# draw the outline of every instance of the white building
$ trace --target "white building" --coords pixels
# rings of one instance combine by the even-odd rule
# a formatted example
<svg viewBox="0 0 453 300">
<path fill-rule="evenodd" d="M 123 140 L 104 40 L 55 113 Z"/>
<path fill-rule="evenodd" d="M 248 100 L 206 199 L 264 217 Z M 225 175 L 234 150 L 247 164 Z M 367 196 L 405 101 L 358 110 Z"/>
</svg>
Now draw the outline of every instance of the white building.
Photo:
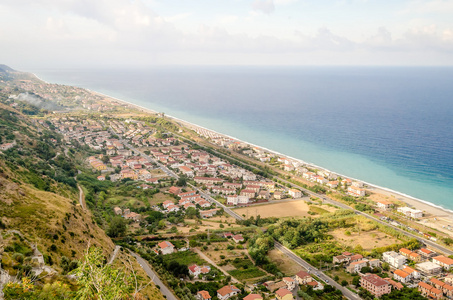
<svg viewBox="0 0 453 300">
<path fill-rule="evenodd" d="M 241 196 L 236 195 L 232 196 L 228 196 L 227 199 L 227 205 L 241 205 L 248 204 L 249 202 L 249 197 L 247 196 Z"/>
<path fill-rule="evenodd" d="M 402 267 L 406 262 L 407 258 L 399 254 L 394 251 L 383 252 L 383 260 L 393 267 L 398 269 Z"/>
<path fill-rule="evenodd" d="M 364 189 L 353 186 L 349 186 L 348 189 L 348 193 L 349 195 L 357 197 L 361 197 L 365 196 L 365 191 Z"/>
<path fill-rule="evenodd" d="M 407 217 L 416 218 L 416 219 L 424 217 L 423 216 L 423 212 L 420 210 L 414 209 L 407 207 L 400 207 L 396 210 L 399 212 L 407 216 Z"/>
<path fill-rule="evenodd" d="M 301 198 L 302 196 L 302 192 L 300 190 L 294 189 L 290 189 L 288 192 L 289 195 L 294 198 Z"/>
</svg>

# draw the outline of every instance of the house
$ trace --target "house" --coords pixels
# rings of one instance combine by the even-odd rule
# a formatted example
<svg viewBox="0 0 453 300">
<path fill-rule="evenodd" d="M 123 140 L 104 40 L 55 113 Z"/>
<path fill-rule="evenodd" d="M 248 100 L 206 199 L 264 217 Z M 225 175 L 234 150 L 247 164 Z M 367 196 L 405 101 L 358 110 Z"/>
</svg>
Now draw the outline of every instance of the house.
<svg viewBox="0 0 453 300">
<path fill-rule="evenodd" d="M 413 209 L 408 207 L 398 207 L 397 210 L 399 212 L 405 215 L 405 216 L 413 218 L 418 219 L 423 217 L 423 212 L 420 210 Z"/>
<path fill-rule="evenodd" d="M 101 181 L 105 181 L 106 177 L 105 179 L 105 176 L 101 175 L 97 177 L 97 180 Z"/>
<path fill-rule="evenodd" d="M 360 286 L 367 290 L 376 297 L 379 297 L 385 294 L 387 294 L 391 292 L 391 287 L 389 283 L 375 274 L 367 274 L 363 276 L 362 276 L 360 280 Z"/>
<path fill-rule="evenodd" d="M 212 299 L 208 291 L 202 290 L 203 291 L 198 291 L 196 296 L 197 300 L 210 300 Z"/>
<path fill-rule="evenodd" d="M 350 259 L 350 257 L 349 256 L 339 255 L 338 256 L 334 256 L 333 259 L 333 263 L 336 264 L 347 263 L 345 264 L 349 263 Z"/>
<path fill-rule="evenodd" d="M 209 273 L 211 269 L 210 266 L 199 266 L 195 264 L 192 265 L 188 267 L 189 271 L 189 274 L 195 277 L 201 274 L 205 274 Z"/>
<path fill-rule="evenodd" d="M 228 196 L 227 199 L 227 205 L 241 205 L 248 204 L 249 202 L 249 197 L 245 196 L 241 196 L 235 195 L 237 196 Z"/>
<path fill-rule="evenodd" d="M 209 209 L 211 210 L 200 211 L 200 217 L 203 218 L 208 218 L 213 216 L 221 209 Z"/>
<path fill-rule="evenodd" d="M 173 186 L 167 191 L 172 194 L 177 195 L 181 192 L 181 189 L 178 187 Z"/>
<path fill-rule="evenodd" d="M 428 275 L 433 275 L 438 274 L 442 271 L 442 267 L 432 262 L 427 261 L 427 262 L 420 263 L 416 265 L 417 270 L 421 271 L 423 274 Z"/>
<path fill-rule="evenodd" d="M 384 278 L 384 280 L 388 282 L 391 286 L 392 284 L 393 289 L 397 289 L 399 290 L 403 289 L 404 286 L 400 283 L 393 280 L 389 278 Z"/>
<path fill-rule="evenodd" d="M 420 273 L 416 270 L 410 267 L 407 266 L 401 270 L 407 273 L 414 279 L 419 279 L 420 277 Z"/>
<path fill-rule="evenodd" d="M 281 288 L 275 292 L 276 296 L 276 299 L 281 300 L 294 300 L 292 292 L 287 289 L 283 288 Z"/>
<path fill-rule="evenodd" d="M 295 275 L 295 279 L 296 279 L 299 285 L 307 284 L 307 283 L 312 281 L 314 279 L 306 272 L 301 270 Z"/>
<path fill-rule="evenodd" d="M 240 192 L 240 196 L 244 196 L 250 198 L 254 198 L 256 193 L 255 192 L 254 190 L 244 189 Z"/>
<path fill-rule="evenodd" d="M 388 263 L 393 267 L 398 269 L 399 268 L 400 268 L 405 264 L 407 259 L 402 255 L 399 254 L 394 251 L 383 252 L 383 261 L 387 262 Z"/>
<path fill-rule="evenodd" d="M 273 194 L 274 199 L 279 200 L 283 199 L 283 193 L 279 191 L 275 191 Z"/>
<path fill-rule="evenodd" d="M 235 243 L 239 243 L 244 241 L 245 240 L 241 234 L 237 234 L 239 235 L 234 235 L 232 238 Z"/>
<path fill-rule="evenodd" d="M 261 295 L 257 294 L 251 294 L 247 295 L 247 296 L 242 299 L 244 300 L 263 300 L 263 297 Z"/>
<path fill-rule="evenodd" d="M 337 187 L 339 183 L 338 181 L 330 181 L 327 183 L 327 187 L 328 186 L 331 188 L 337 188 Z"/>
<path fill-rule="evenodd" d="M 167 207 L 167 212 L 175 212 L 179 211 L 179 207 L 176 205 L 172 204 Z"/>
<path fill-rule="evenodd" d="M 288 192 L 289 195 L 294 198 L 301 198 L 302 196 L 302 192 L 300 190 L 294 189 L 290 189 Z"/>
<path fill-rule="evenodd" d="M 223 181 L 223 179 L 212 177 L 195 177 L 194 179 L 196 183 L 203 184 L 215 184 L 222 183 Z"/>
<path fill-rule="evenodd" d="M 360 254 L 356 254 L 351 256 L 350 255 L 350 260 L 351 264 L 353 262 L 361 261 L 363 258 L 364 257 Z"/>
<path fill-rule="evenodd" d="M 378 259 L 373 259 L 369 261 L 368 260 L 368 265 L 372 268 L 376 268 L 380 266 L 381 265 L 381 261 Z"/>
<path fill-rule="evenodd" d="M 287 286 L 287 288 L 290 292 L 291 291 L 295 288 L 296 284 L 296 282 L 293 278 L 289 277 L 283 277 L 283 282 L 285 282 Z"/>
<path fill-rule="evenodd" d="M 380 200 L 382 201 L 377 201 L 376 204 L 377 207 L 382 210 L 387 211 L 391 209 L 393 205 L 393 203 L 388 201 Z"/>
<path fill-rule="evenodd" d="M 240 292 L 240 289 L 239 289 L 233 285 L 227 285 L 218 290 L 217 291 L 217 296 L 219 300 L 225 300 L 236 295 Z"/>
<path fill-rule="evenodd" d="M 365 196 L 365 189 L 360 188 L 353 186 L 349 186 L 348 189 L 348 194 L 355 197 L 361 197 Z"/>
<path fill-rule="evenodd" d="M 442 291 L 436 288 L 435 288 L 428 284 L 424 282 L 419 282 L 418 287 L 418 289 L 423 296 L 434 299 L 441 299 L 442 297 Z"/>
<path fill-rule="evenodd" d="M 324 287 L 321 283 L 315 280 L 312 281 L 307 283 L 307 285 L 312 287 L 313 290 L 322 290 Z"/>
<path fill-rule="evenodd" d="M 393 278 L 400 282 L 407 284 L 412 279 L 410 275 L 402 270 L 398 269 L 394 271 L 394 275 Z"/>
<path fill-rule="evenodd" d="M 117 215 L 122 215 L 122 209 L 118 207 L 115 207 L 114 209 L 114 213 Z"/>
<path fill-rule="evenodd" d="M 348 267 L 346 269 L 348 273 L 354 274 L 360 272 L 363 267 L 367 267 L 368 265 L 368 260 L 366 259 L 358 261 L 357 261 L 350 263 Z"/>
<path fill-rule="evenodd" d="M 436 253 L 430 250 L 425 248 L 422 248 L 418 250 L 419 254 L 425 258 L 430 258 L 436 256 Z"/>
<path fill-rule="evenodd" d="M 162 241 L 164 242 L 161 242 L 157 245 L 160 252 L 164 255 L 173 253 L 175 249 L 174 250 L 174 245 L 170 242 L 166 241 Z"/>
<path fill-rule="evenodd" d="M 167 200 L 163 202 L 162 205 L 166 210 L 170 205 L 174 205 L 174 202 L 170 200 Z"/>
<path fill-rule="evenodd" d="M 285 282 L 281 281 L 277 282 L 273 281 L 268 281 L 264 283 L 264 286 L 272 293 L 277 290 L 282 288 L 286 288 L 287 286 Z"/>
<path fill-rule="evenodd" d="M 442 255 L 438 255 L 440 256 L 433 257 L 432 260 L 433 263 L 437 264 L 442 267 L 446 269 L 446 270 L 450 270 L 450 269 L 453 265 L 453 259 L 446 257 Z"/>
<path fill-rule="evenodd" d="M 130 213 L 124 216 L 125 219 L 130 219 L 135 221 L 136 222 L 140 222 L 141 218 L 141 215 L 137 213 L 133 212 Z"/>
</svg>

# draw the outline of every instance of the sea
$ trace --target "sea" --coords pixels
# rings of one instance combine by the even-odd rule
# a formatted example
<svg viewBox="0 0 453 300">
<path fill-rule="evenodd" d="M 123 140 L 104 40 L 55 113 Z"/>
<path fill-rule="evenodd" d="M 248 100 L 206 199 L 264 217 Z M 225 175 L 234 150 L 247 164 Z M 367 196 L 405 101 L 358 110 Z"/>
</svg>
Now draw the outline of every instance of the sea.
<svg viewBox="0 0 453 300">
<path fill-rule="evenodd" d="M 48 82 L 79 86 L 115 97 L 190 122 L 325 168 L 331 171 L 351 177 L 453 210 L 453 67 L 311 67 L 183 66 L 163 67 L 128 69 L 83 69 L 33 70 L 38 77 Z"/>
</svg>

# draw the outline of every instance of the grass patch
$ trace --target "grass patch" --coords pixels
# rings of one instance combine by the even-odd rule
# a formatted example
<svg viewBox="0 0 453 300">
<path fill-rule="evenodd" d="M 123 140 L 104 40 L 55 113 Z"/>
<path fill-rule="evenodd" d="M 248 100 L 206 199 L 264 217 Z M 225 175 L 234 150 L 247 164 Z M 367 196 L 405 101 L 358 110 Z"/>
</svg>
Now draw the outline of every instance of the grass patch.
<svg viewBox="0 0 453 300">
<path fill-rule="evenodd" d="M 179 263 L 179 264 L 183 264 L 188 266 L 192 264 L 203 265 L 203 264 L 207 264 L 207 262 L 199 257 L 198 254 L 195 253 L 191 251 L 183 251 L 181 252 L 177 252 L 166 255 L 163 256 L 164 263 L 165 262 L 172 261 L 175 261 Z"/>
<path fill-rule="evenodd" d="M 311 212 L 315 214 L 317 214 L 321 215 L 329 213 L 330 212 L 322 208 L 316 206 L 310 205 L 309 210 Z"/>
<path fill-rule="evenodd" d="M 267 274 L 255 267 L 254 267 L 252 268 L 251 268 L 243 270 L 234 270 L 228 271 L 229 274 L 237 279 L 241 281 L 244 280 L 252 278 L 261 277 Z"/>
</svg>

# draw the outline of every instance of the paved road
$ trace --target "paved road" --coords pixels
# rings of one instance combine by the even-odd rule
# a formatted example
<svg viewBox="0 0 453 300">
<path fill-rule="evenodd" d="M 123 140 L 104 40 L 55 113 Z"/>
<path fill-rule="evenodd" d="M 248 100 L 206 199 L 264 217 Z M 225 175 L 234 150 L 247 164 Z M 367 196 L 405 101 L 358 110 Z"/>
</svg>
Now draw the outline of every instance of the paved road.
<svg viewBox="0 0 453 300">
<path fill-rule="evenodd" d="M 341 291 L 346 298 L 355 300 L 356 299 L 362 299 L 358 295 L 352 292 L 346 288 L 342 286 L 336 282 L 331 278 L 311 265 L 278 242 L 275 242 L 275 248 L 283 253 L 293 260 L 293 261 L 301 266 L 315 275 L 325 283 L 331 285 L 337 289 Z"/>
<path fill-rule="evenodd" d="M 154 283 L 160 287 L 160 290 L 163 295 L 166 296 L 166 299 L 173 300 L 179 300 L 168 288 L 160 279 L 154 271 L 152 270 L 147 261 L 140 256 L 136 253 L 129 250 L 130 254 L 135 257 L 137 261 L 150 278 Z"/>
</svg>

